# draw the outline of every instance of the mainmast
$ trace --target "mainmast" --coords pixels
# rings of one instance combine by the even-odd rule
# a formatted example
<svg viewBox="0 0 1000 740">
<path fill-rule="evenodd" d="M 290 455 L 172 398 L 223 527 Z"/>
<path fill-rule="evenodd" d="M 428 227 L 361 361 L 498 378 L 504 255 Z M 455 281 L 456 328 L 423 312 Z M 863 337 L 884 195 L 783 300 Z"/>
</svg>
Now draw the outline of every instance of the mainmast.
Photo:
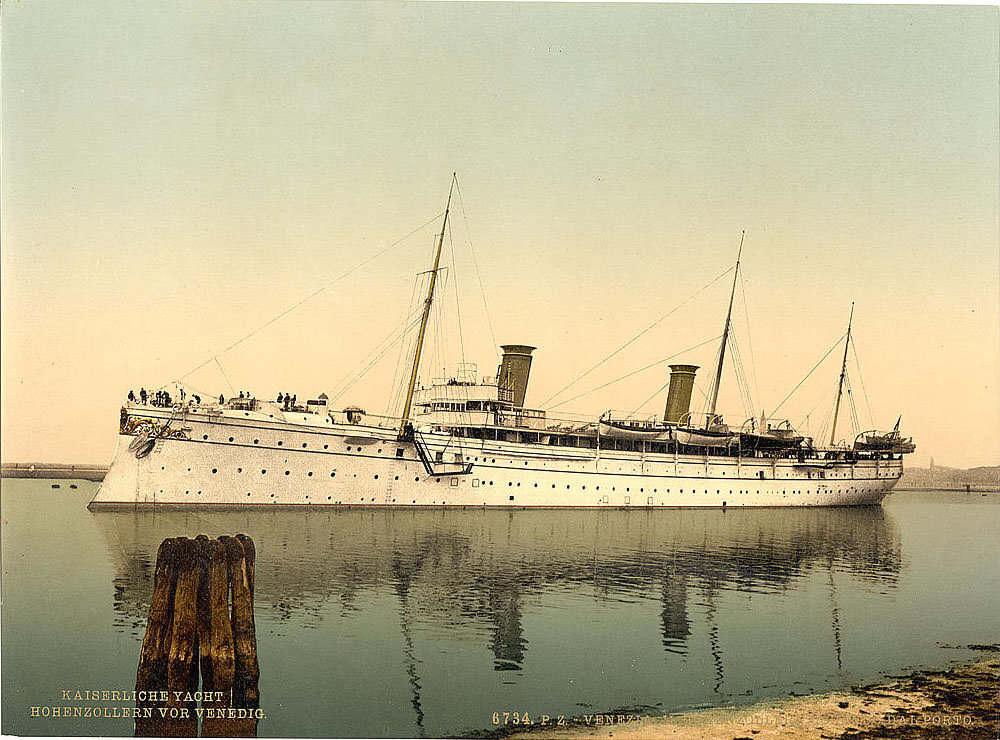
<svg viewBox="0 0 1000 740">
<path fill-rule="evenodd" d="M 426 297 L 424 303 L 415 350 L 399 432 L 400 437 L 404 437 L 409 421 L 413 396 L 418 373 L 424 339 L 430 314 L 439 266 L 444 237 L 446 231 L 451 199 L 456 177 L 455 173 L 453 173 L 445 212 L 442 227 L 437 246 Z"/>
<path fill-rule="evenodd" d="M 710 425 L 715 416 L 716 407 L 720 386 L 726 347 L 731 325 L 731 317 L 743 244 L 745 236 L 745 229 L 742 232 L 734 274 L 734 278 L 721 345 L 719 357 L 708 414 L 706 421 L 706 428 Z"/>
<path fill-rule="evenodd" d="M 845 342 L 845 347 L 838 387 L 838 391 L 831 431 L 830 445 L 834 446 L 840 404 L 846 372 L 847 357 L 851 338 L 851 329 L 853 317 L 854 302 L 852 302 L 848 327 Z"/>
</svg>

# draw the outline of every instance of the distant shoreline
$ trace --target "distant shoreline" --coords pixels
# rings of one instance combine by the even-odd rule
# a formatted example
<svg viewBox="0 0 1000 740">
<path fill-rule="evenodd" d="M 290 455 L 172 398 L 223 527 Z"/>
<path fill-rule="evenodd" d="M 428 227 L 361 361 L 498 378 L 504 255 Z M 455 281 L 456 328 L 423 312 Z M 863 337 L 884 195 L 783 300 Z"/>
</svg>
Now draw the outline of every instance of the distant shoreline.
<svg viewBox="0 0 1000 740">
<path fill-rule="evenodd" d="M 96 482 L 102 482 L 108 470 L 108 465 L 81 464 L 47 463 L 3 463 L 0 467 L 0 478 L 43 479 L 78 479 Z"/>
</svg>

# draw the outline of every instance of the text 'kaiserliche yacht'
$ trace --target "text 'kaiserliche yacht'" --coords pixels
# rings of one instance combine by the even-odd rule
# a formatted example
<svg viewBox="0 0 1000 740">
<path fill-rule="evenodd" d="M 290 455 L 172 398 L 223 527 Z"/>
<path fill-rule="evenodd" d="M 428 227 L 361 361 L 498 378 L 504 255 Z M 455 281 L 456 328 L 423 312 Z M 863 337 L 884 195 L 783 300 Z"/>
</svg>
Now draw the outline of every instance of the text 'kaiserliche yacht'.
<svg viewBox="0 0 1000 740">
<path fill-rule="evenodd" d="M 708 410 L 703 419 L 689 410 L 697 366 L 672 364 L 663 419 L 640 420 L 606 413 L 593 420 L 561 418 L 524 406 L 534 346 L 506 344 L 496 377 L 480 378 L 467 367 L 454 377 L 419 386 L 420 363 L 438 275 L 451 202 L 449 194 L 408 372 L 402 413 L 397 417 L 371 415 L 356 407 L 332 410 L 323 394 L 302 404 L 284 397 L 272 402 L 243 395 L 206 403 L 197 395 L 177 402 L 163 393 L 155 403 L 133 398 L 121 409 L 118 450 L 91 506 L 177 505 L 286 506 L 611 507 L 739 507 L 872 505 L 881 502 L 902 475 L 902 456 L 915 448 L 899 431 L 860 433 L 853 445 L 834 444 L 852 331 L 849 322 L 829 445 L 818 445 L 783 421 L 752 419 L 733 430 L 715 413 L 740 263 L 738 257 Z"/>
</svg>

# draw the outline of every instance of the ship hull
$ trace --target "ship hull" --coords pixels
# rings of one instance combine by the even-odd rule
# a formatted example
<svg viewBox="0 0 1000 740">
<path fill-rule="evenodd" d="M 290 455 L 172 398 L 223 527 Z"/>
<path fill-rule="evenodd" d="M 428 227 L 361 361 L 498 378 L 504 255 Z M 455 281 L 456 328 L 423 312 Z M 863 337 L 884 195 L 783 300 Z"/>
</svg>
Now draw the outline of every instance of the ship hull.
<svg viewBox="0 0 1000 740">
<path fill-rule="evenodd" d="M 421 434 L 429 458 L 456 471 L 471 463 L 469 474 L 432 476 L 412 442 L 400 442 L 391 428 L 329 424 L 322 426 L 194 414 L 172 421 L 171 436 L 157 437 L 146 454 L 137 455 L 142 437 L 123 428 L 114 461 L 90 506 L 373 506 L 607 508 L 859 506 L 879 504 L 902 475 L 902 460 L 835 460 L 659 454 L 571 448 L 488 440 L 461 439 L 429 430 Z M 143 418 L 161 426 L 172 417 L 168 410 L 146 410 Z"/>
</svg>

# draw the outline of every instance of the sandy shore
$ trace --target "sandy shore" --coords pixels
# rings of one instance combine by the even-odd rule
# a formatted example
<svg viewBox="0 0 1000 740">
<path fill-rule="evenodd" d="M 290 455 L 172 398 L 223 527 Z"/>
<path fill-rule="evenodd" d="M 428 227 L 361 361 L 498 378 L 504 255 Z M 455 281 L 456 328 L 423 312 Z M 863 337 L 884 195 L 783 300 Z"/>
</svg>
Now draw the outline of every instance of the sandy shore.
<svg viewBox="0 0 1000 740">
<path fill-rule="evenodd" d="M 629 738 L 668 738 L 688 740 L 851 740 L 949 738 L 996 740 L 1000 735 L 1000 652 L 993 646 L 984 659 L 938 671 L 921 671 L 874 685 L 853 688 L 849 691 L 763 702 L 749 706 L 693 711 L 657 717 L 632 718 L 618 715 L 588 715 L 565 727 L 534 727 L 528 732 L 508 736 L 524 738 L 573 738 L 596 737 Z"/>
</svg>

